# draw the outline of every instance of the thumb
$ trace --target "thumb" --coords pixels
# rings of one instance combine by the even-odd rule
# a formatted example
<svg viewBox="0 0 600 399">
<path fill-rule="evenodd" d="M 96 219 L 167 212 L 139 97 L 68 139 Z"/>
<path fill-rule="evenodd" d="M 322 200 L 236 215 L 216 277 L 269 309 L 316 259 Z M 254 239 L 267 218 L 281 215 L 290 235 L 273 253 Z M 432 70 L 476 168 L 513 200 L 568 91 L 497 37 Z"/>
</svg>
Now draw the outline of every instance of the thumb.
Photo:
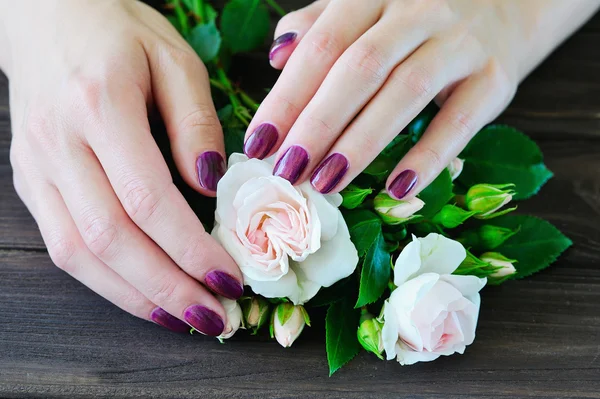
<svg viewBox="0 0 600 399">
<path fill-rule="evenodd" d="M 181 43 L 178 47 L 158 42 L 150 44 L 151 48 L 146 49 L 149 60 L 154 101 L 165 123 L 175 163 L 185 182 L 197 191 L 208 196 L 215 196 L 218 182 L 225 173 L 226 168 L 223 133 L 212 99 L 208 74 L 205 66 L 193 50 L 181 39 Z"/>
<path fill-rule="evenodd" d="M 278 23 L 275 32 L 275 39 L 271 47 L 269 54 L 270 63 L 276 69 L 282 69 L 298 44 L 304 36 L 313 25 L 331 0 L 319 0 L 299 10 L 291 12 L 283 17 Z"/>
</svg>

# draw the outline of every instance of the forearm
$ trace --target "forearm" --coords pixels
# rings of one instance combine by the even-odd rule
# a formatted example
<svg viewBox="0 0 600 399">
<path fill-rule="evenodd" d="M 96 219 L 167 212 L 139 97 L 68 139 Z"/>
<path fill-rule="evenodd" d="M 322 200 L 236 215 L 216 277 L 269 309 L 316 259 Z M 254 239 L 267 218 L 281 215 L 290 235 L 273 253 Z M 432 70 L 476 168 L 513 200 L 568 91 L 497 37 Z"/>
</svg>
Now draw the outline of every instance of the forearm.
<svg viewBox="0 0 600 399">
<path fill-rule="evenodd" d="M 519 77 L 521 81 L 558 46 L 576 30 L 584 24 L 600 7 L 600 0 L 517 0 L 514 4 L 520 16 L 523 36 L 523 42 L 522 55 L 519 70 Z"/>
</svg>

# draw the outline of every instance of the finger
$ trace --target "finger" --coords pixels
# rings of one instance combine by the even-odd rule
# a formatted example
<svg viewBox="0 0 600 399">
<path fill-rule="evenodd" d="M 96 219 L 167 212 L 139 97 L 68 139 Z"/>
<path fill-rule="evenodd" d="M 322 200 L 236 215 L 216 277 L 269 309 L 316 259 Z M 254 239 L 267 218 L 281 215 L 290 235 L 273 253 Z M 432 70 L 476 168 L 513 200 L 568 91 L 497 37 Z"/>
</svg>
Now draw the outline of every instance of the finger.
<svg viewBox="0 0 600 399">
<path fill-rule="evenodd" d="M 387 190 L 394 197 L 398 199 L 410 199 L 416 195 L 437 177 L 442 170 L 461 152 L 475 134 L 486 124 L 498 116 L 511 100 L 515 90 L 508 77 L 499 64 L 493 61 L 488 63 L 485 69 L 469 78 L 455 89 L 428 127 L 422 138 L 418 142 L 401 161 L 387 180 Z"/>
<path fill-rule="evenodd" d="M 284 157 L 277 164 L 274 173 L 287 179 L 294 183 L 303 181 L 320 162 L 344 130 L 366 104 L 381 88 L 394 68 L 419 47 L 430 35 L 436 27 L 432 22 L 428 25 L 416 19 L 407 22 L 391 16 L 382 18 L 378 23 L 348 48 L 333 66 L 317 92 L 295 122 L 278 151 L 277 158 Z M 359 167 L 341 157 L 336 157 L 340 164 L 339 174 L 326 174 L 334 180 L 319 182 L 319 189 L 325 192 L 332 189 L 347 170 Z M 299 147 L 306 152 L 308 161 L 300 165 L 306 168 L 300 171 L 299 165 L 287 152 L 290 148 L 297 153 Z"/>
<path fill-rule="evenodd" d="M 95 126 L 91 126 L 86 135 L 107 176 L 114 191 L 130 219 L 149 237 L 183 270 L 217 294 L 236 300 L 243 294 L 242 275 L 238 267 L 226 251 L 205 231 L 203 226 L 173 182 L 166 164 L 150 132 L 141 93 L 131 89 L 106 105 L 105 118 Z"/>
<path fill-rule="evenodd" d="M 463 79 L 479 68 L 484 58 L 484 54 L 477 42 L 463 31 L 452 34 L 447 34 L 443 37 L 430 39 L 402 63 L 395 68 L 383 86 L 338 139 L 324 160 L 317 168 L 311 177 L 311 182 L 316 189 L 323 193 L 341 190 L 369 165 L 369 164 L 398 133 L 445 87 Z"/>
<path fill-rule="evenodd" d="M 183 271 L 146 235 L 130 220 L 117 199 L 102 167 L 88 150 L 83 149 L 70 153 L 65 162 L 67 169 L 56 178 L 57 186 L 84 242 L 91 252 L 147 298 L 170 314 L 186 322 L 205 334 L 218 336 L 224 328 L 225 312 L 219 302 L 195 280 Z"/>
<path fill-rule="evenodd" d="M 279 21 L 275 30 L 275 39 L 269 51 L 269 59 L 272 66 L 277 69 L 282 69 L 292 53 L 307 32 L 312 26 L 325 8 L 330 2 L 330 0 L 319 0 L 299 10 L 287 14 Z"/>
<path fill-rule="evenodd" d="M 379 0 L 366 2 L 362 0 L 333 0 L 323 12 L 292 54 L 276 84 L 261 105 L 247 130 L 244 151 L 251 158 L 264 158 L 273 152 L 280 144 L 300 113 L 316 92 L 331 67 L 343 52 L 379 19 L 383 1 Z"/>
<path fill-rule="evenodd" d="M 36 194 L 23 196 L 24 201 L 37 222 L 43 239 L 53 262 L 60 268 L 95 292 L 130 314 L 146 320 L 150 320 L 164 327 L 176 332 L 188 332 L 190 327 L 185 323 L 170 315 L 150 301 L 91 253 L 84 243 L 69 213 L 59 192 L 52 186 L 46 182 L 37 182 L 33 190 L 28 187 L 24 192 Z M 43 207 L 36 206 L 34 198 L 43 198 Z"/>
<path fill-rule="evenodd" d="M 184 42 L 168 48 L 164 42 L 154 41 L 145 44 L 149 61 L 154 100 L 165 123 L 176 165 L 186 183 L 204 195 L 215 196 L 218 182 L 224 174 L 226 169 L 223 133 L 212 99 L 208 74 L 204 65 L 193 50 Z"/>
</svg>

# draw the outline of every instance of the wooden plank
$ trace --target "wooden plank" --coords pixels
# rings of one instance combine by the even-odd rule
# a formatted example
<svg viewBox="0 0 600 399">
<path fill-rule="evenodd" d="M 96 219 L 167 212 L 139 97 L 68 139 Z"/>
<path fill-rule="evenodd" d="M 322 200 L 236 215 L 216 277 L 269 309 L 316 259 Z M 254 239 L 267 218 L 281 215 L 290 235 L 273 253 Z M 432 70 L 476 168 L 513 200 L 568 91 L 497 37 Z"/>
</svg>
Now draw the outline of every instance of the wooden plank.
<svg viewBox="0 0 600 399">
<path fill-rule="evenodd" d="M 600 275 L 598 249 L 580 245 L 554 267 L 533 278 L 485 289 L 477 341 L 462 355 L 404 368 L 393 362 L 382 362 L 365 353 L 332 378 L 328 378 L 321 323 L 317 323 L 290 349 L 283 349 L 265 337 L 239 336 L 223 345 L 214 340 L 199 336 L 177 335 L 125 314 L 52 266 L 46 254 L 15 251 L 0 252 L 0 333 L 0 396 L 17 392 L 57 397 L 114 396 L 233 398 L 294 398 L 317 397 L 364 398 L 367 393 L 373 398 L 391 398 L 403 394 L 412 397 L 500 397 L 571 398 L 599 398 L 600 394 Z"/>
</svg>

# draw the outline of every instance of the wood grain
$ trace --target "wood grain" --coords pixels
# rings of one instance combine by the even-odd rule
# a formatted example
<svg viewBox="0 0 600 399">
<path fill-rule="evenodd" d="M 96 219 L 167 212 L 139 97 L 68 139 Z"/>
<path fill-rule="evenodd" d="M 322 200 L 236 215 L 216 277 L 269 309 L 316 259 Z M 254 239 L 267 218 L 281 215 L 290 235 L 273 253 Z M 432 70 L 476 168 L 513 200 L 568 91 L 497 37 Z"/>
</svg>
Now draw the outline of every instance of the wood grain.
<svg viewBox="0 0 600 399">
<path fill-rule="evenodd" d="M 534 137 L 543 149 L 548 166 L 556 175 L 535 199 L 520 204 L 520 211 L 546 218 L 571 237 L 575 244 L 554 266 L 530 278 L 484 289 L 477 341 L 464 354 L 405 368 L 393 362 L 382 362 L 364 353 L 332 378 L 328 378 L 322 324 L 317 322 L 292 348 L 284 350 L 264 337 L 239 336 L 223 345 L 201 336 L 180 336 L 133 317 L 111 305 L 52 265 L 34 222 L 12 187 L 12 173 L 9 161 L 10 129 L 7 80 L 0 77 L 0 397 L 37 397 L 292 398 L 600 398 L 600 54 L 596 49 L 600 34 L 600 16 L 595 17 L 525 81 L 514 101 L 498 121 L 515 125 Z M 251 83 L 257 94 L 277 77 L 268 67 L 264 54 L 251 54 L 236 62 L 245 66 L 234 72 L 245 86 Z M 303 3 L 289 0 L 286 5 Z"/>
</svg>

